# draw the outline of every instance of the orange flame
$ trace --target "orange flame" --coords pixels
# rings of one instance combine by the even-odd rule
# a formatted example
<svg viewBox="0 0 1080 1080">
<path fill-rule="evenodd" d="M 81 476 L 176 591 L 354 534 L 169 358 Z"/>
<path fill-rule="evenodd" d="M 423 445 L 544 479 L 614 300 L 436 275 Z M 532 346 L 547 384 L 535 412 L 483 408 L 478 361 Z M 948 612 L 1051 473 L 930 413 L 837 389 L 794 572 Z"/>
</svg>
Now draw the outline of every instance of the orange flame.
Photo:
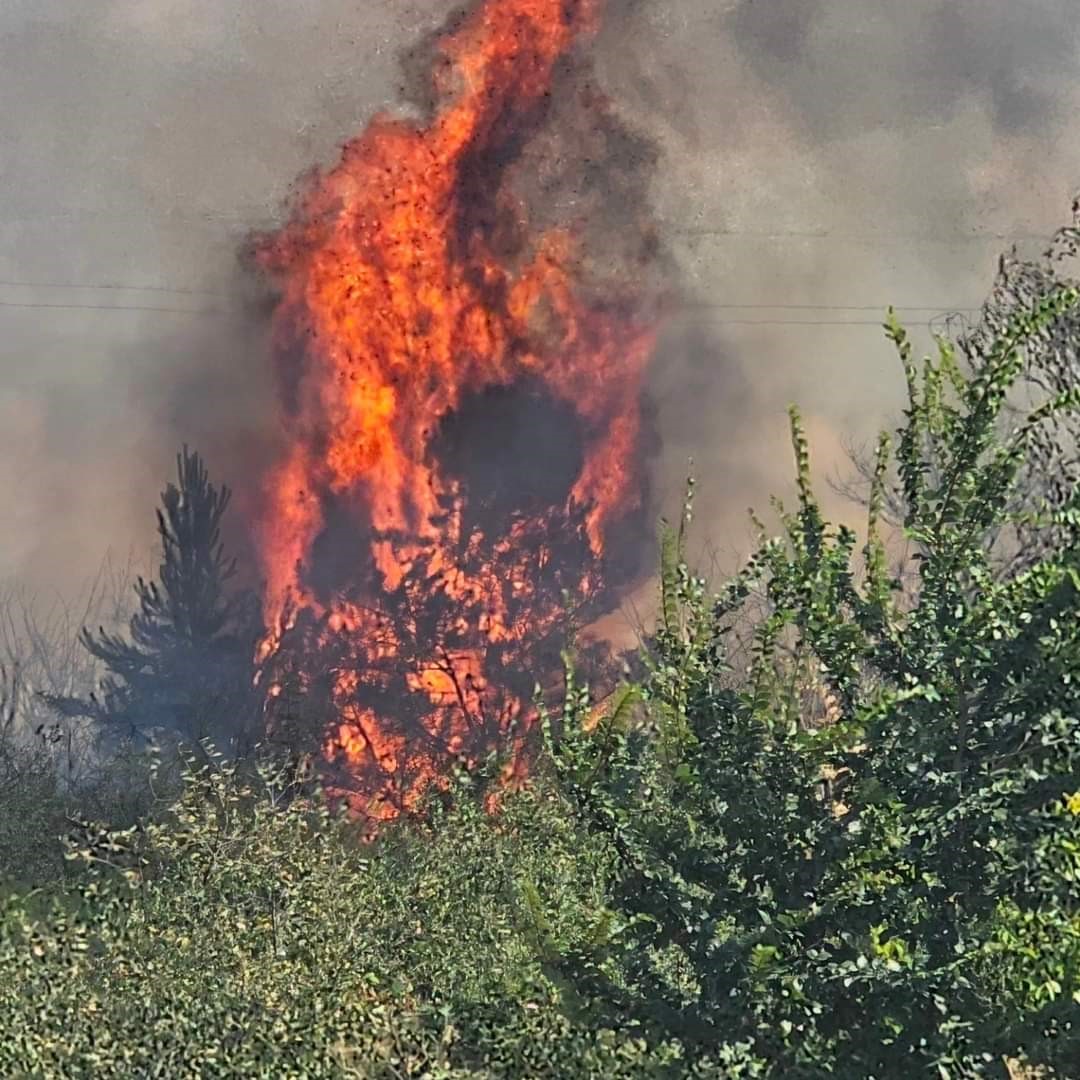
<svg viewBox="0 0 1080 1080">
<path fill-rule="evenodd" d="M 539 122 L 561 58 L 599 21 L 599 0 L 485 0 L 438 44 L 433 84 L 440 105 L 423 125 L 381 114 L 343 151 L 340 163 L 311 182 L 284 229 L 260 242 L 256 257 L 282 291 L 275 319 L 277 346 L 288 365 L 287 452 L 269 477 L 259 539 L 266 577 L 264 661 L 272 661 L 301 613 L 318 622 L 321 642 L 348 640 L 349 661 L 335 666 L 327 757 L 380 780 L 366 783 L 361 807 L 378 818 L 409 806 L 440 773 L 433 746 L 449 756 L 477 751 L 469 732 L 479 720 L 493 738 L 502 738 L 529 710 L 489 669 L 487 649 L 504 646 L 515 659 L 559 621 L 559 604 L 537 610 L 535 580 L 552 554 L 544 536 L 578 528 L 586 555 L 574 581 L 580 598 L 596 593 L 607 531 L 639 498 L 634 462 L 640 423 L 641 378 L 655 338 L 653 328 L 625 314 L 630 305 L 588 303 L 578 295 L 578 244 L 569 228 L 549 231 L 525 242 L 525 209 L 510 191 L 514 142 Z M 578 417 L 585 461 L 558 515 L 546 522 L 518 516 L 501 536 L 488 536 L 464 519 L 465 492 L 431 453 L 441 422 L 470 395 L 524 381 L 534 382 Z M 358 595 L 323 596 L 308 580 L 330 504 L 356 509 L 366 524 L 364 547 L 356 551 Z M 356 702 L 385 661 L 400 661 L 400 689 L 421 700 L 427 750 L 416 745 L 375 709 Z M 460 606 L 450 625 L 453 642 L 405 640 L 427 625 L 414 612 L 429 595 Z M 403 624 L 381 612 L 382 599 L 404 590 L 413 606 Z"/>
</svg>

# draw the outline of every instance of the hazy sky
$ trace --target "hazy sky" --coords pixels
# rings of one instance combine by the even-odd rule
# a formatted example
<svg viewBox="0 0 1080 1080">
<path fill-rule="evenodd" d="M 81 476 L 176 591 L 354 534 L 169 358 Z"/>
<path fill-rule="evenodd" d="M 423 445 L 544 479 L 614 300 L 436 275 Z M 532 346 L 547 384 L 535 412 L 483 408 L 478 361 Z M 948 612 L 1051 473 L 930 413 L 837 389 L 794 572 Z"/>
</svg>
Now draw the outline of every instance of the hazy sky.
<svg viewBox="0 0 1080 1080">
<path fill-rule="evenodd" d="M 1030 247 L 1064 220 L 1080 178 L 1079 59 L 1075 0 L 621 0 L 597 46 L 599 73 L 630 121 L 651 135 L 663 151 L 653 197 L 692 302 L 668 335 L 653 374 L 664 446 L 656 478 L 676 498 L 689 455 L 696 457 L 710 539 L 722 550 L 742 544 L 742 510 L 788 480 L 785 405 L 801 402 L 822 464 L 836 463 L 841 434 L 868 435 L 898 402 L 898 369 L 876 325 L 889 302 L 912 324 L 925 326 L 936 313 L 980 303 L 999 252 L 1015 238 Z M 251 228 L 272 224 L 295 177 L 360 129 L 373 110 L 399 98 L 398 53 L 445 18 L 454 0 L 3 0 L 0 12 L 0 488 L 4 496 L 0 579 L 16 577 L 36 588 L 75 589 L 107 551 L 149 550 L 154 500 L 182 438 L 206 449 L 216 475 L 237 476 L 250 446 L 266 438 L 270 385 L 260 317 L 241 313 L 236 251 Z"/>
</svg>

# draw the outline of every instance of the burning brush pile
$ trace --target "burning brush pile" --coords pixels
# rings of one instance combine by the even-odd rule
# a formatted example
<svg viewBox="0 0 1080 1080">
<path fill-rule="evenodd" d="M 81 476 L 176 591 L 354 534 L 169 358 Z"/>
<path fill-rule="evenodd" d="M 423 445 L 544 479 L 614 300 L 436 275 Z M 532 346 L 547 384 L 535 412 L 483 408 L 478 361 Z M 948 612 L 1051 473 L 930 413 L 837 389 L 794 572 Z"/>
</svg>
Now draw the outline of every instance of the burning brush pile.
<svg viewBox="0 0 1080 1080">
<path fill-rule="evenodd" d="M 344 150 L 337 166 L 308 180 L 284 228 L 257 241 L 256 260 L 280 291 L 274 334 L 287 450 L 267 478 L 259 535 L 268 628 L 258 657 L 271 729 L 298 714 L 317 718 L 318 742 L 333 782 L 358 812 L 379 819 L 410 809 L 455 759 L 472 763 L 504 750 L 508 780 L 526 770 L 534 688 L 556 681 L 569 620 L 584 624 L 614 605 L 615 589 L 637 570 L 625 552 L 639 544 L 642 506 L 643 376 L 654 344 L 656 317 L 646 313 L 646 277 L 656 246 L 634 217 L 623 220 L 614 259 L 585 251 L 591 234 L 610 230 L 613 185 L 635 185 L 640 156 L 620 173 L 617 159 L 637 144 L 593 85 L 579 46 L 599 27 L 600 0 L 485 0 L 462 15 L 425 50 L 430 70 L 423 120 L 379 116 Z"/>
</svg>

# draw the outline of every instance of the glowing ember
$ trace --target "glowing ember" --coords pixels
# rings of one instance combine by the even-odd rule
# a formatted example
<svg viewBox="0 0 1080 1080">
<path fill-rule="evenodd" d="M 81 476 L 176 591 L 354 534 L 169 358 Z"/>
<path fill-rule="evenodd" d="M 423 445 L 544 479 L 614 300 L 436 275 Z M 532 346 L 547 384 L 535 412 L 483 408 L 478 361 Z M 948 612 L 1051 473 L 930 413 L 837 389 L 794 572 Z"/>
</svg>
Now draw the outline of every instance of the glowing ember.
<svg viewBox="0 0 1080 1080">
<path fill-rule="evenodd" d="M 353 806 L 378 818 L 409 808 L 455 756 L 474 762 L 496 748 L 520 747 L 530 719 L 532 686 L 558 667 L 558 640 L 569 606 L 587 607 L 601 595 L 607 534 L 640 500 L 636 466 L 642 373 L 653 344 L 653 328 L 634 319 L 635 297 L 586 301 L 577 285 L 577 244 L 570 230 L 552 230 L 527 239 L 524 207 L 511 193 L 513 162 L 523 141 L 541 122 L 559 60 L 598 19 L 598 0 L 487 0 L 440 42 L 433 81 L 439 105 L 423 125 L 380 115 L 344 151 L 339 165 L 310 183 L 287 226 L 259 243 L 257 257 L 282 290 L 275 323 L 289 451 L 269 478 L 260 541 L 266 576 L 265 613 L 270 632 L 261 649 L 270 700 L 280 709 L 285 685 L 324 702 L 324 753 L 349 776 Z M 546 457 L 575 444 L 579 457 L 547 464 Z M 564 475 L 570 480 L 554 499 L 544 477 Z M 519 413 L 495 439 L 507 409 Z"/>
</svg>

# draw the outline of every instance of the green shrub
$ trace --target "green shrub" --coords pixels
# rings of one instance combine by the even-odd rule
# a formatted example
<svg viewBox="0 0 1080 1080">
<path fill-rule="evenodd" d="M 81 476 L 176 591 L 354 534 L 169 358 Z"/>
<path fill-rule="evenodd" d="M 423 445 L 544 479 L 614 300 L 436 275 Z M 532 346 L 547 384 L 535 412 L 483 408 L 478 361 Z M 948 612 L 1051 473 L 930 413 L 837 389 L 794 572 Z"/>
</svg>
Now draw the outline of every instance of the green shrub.
<svg viewBox="0 0 1080 1080">
<path fill-rule="evenodd" d="M 908 537 L 918 548 L 915 591 L 888 573 L 877 521 L 891 444 L 882 439 L 860 578 L 854 532 L 825 524 L 810 486 L 808 452 L 796 412 L 791 416 L 798 468 L 799 509 L 782 515 L 784 536 L 766 544 L 724 595 L 713 598 L 682 560 L 677 536 L 666 537 L 660 625 L 642 683 L 624 690 L 594 731 L 586 732 L 587 695 L 570 695 L 562 721 L 546 725 L 555 775 L 568 800 L 616 855 L 608 933 L 592 951 L 559 956 L 561 971 L 590 1001 L 599 1019 L 633 1015 L 654 1038 L 677 1037 L 705 1052 L 732 1039 L 744 1040 L 781 1076 L 1003 1076 L 1005 1054 L 1016 1054 L 1071 1070 L 1080 1059 L 1080 711 L 1076 691 L 1080 677 L 1080 495 L 1052 510 L 1059 542 L 1011 577 L 991 574 L 991 551 L 1038 425 L 1080 404 L 1076 387 L 1035 406 L 1010 429 L 1002 426 L 1002 407 L 1024 364 L 1023 342 L 1077 305 L 1077 291 L 1059 287 L 1012 321 L 983 365 L 964 373 L 947 345 L 918 372 L 901 328 L 889 323 L 908 377 L 909 405 L 896 452 Z M 786 641 L 817 668 L 836 706 L 833 724 L 809 730 L 790 709 L 790 685 L 778 677 L 779 645 Z M 725 672 L 724 641 L 754 582 L 760 582 L 768 601 L 746 683 L 734 691 Z M 825 775 L 847 776 L 842 815 L 815 796 Z M 631 724 L 630 700 L 640 701 L 645 716 Z"/>
<path fill-rule="evenodd" d="M 464 780 L 453 812 L 438 813 L 424 826 L 392 828 L 373 845 L 359 844 L 353 829 L 318 801 L 290 798 L 286 778 L 264 766 L 248 777 L 241 766 L 216 761 L 198 768 L 191 764 L 180 798 L 165 817 L 120 832 L 85 824 L 68 851 L 80 871 L 48 917 L 32 920 L 21 903 L 9 903 L 0 944 L 3 969 L 11 975 L 0 988 L 0 1070 L 4 1075 L 127 1076 L 564 1076 L 570 1066 L 596 1077 L 659 1075 L 672 1051 L 655 1052 L 639 1040 L 582 1026 L 563 1015 L 535 955 L 520 883 L 534 881 L 546 898 L 543 909 L 561 948 L 574 948 L 583 931 L 574 918 L 601 902 L 608 868 L 549 797 L 528 791 L 508 800 L 497 818 L 486 814 Z"/>
<path fill-rule="evenodd" d="M 419 818 L 390 825 L 373 843 L 275 769 L 203 756 L 190 764 L 176 801 L 125 829 L 83 823 L 69 841 L 72 871 L 36 915 L 25 896 L 7 899 L 0 930 L 0 1073 L 17 1076 L 596 1077 L 1005 1077 L 1007 1057 L 1080 1076 L 1080 494 L 1035 507 L 1015 498 L 1040 426 L 1077 409 L 1080 391 L 1066 387 L 1009 423 L 1004 407 L 1025 366 L 1025 346 L 1078 307 L 1077 291 L 1056 285 L 1027 310 L 1019 308 L 966 369 L 946 344 L 919 368 L 896 322 L 887 324 L 903 360 L 910 400 L 896 447 L 881 439 L 865 545 L 847 528 L 827 525 L 811 489 L 808 446 L 793 412 L 799 505 L 719 596 L 684 561 L 681 531 L 663 533 L 660 620 L 629 681 L 597 711 L 570 668 L 562 714 L 542 714 L 543 747 L 528 787 L 485 812 L 486 774 L 462 775 Z M 914 569 L 907 577 L 889 572 L 880 524 L 885 479 L 893 467 Z M 994 547 L 1019 506 L 1041 538 L 1039 551 L 1002 569 Z M 828 692 L 829 723 L 807 723 L 794 679 L 809 669 Z M 748 672 L 730 670 L 727 644 L 759 599 Z"/>
</svg>

